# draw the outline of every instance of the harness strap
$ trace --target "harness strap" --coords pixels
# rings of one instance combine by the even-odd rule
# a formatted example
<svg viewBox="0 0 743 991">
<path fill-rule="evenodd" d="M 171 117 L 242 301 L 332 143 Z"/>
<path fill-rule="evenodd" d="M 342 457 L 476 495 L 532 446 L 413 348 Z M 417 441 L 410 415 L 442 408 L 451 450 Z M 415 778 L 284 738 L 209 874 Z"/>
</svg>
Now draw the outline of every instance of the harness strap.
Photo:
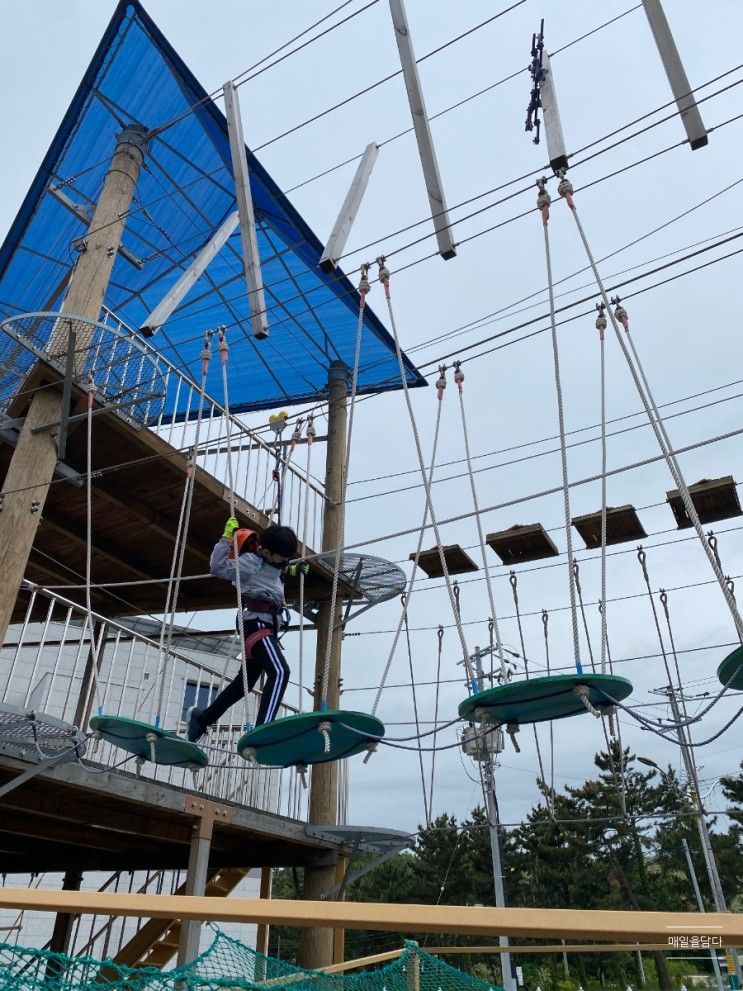
<svg viewBox="0 0 743 991">
<path fill-rule="evenodd" d="M 266 600 L 243 595 L 241 599 L 243 610 L 247 610 L 255 613 L 264 614 L 277 615 L 279 611 L 274 603 L 270 600 Z"/>
<path fill-rule="evenodd" d="M 251 660 L 253 656 L 253 651 L 256 645 L 262 640 L 273 635 L 273 630 L 269 628 L 264 628 L 249 634 L 245 639 L 244 645 L 245 657 L 246 660 Z"/>
</svg>

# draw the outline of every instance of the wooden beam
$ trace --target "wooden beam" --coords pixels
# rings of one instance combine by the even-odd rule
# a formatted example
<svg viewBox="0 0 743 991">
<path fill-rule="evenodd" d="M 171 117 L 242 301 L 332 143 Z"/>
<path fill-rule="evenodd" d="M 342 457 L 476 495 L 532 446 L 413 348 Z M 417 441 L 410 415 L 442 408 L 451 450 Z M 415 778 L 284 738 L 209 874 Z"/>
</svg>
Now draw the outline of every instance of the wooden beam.
<svg viewBox="0 0 743 991">
<path fill-rule="evenodd" d="M 113 488 L 97 480 L 93 484 L 93 496 L 102 498 L 124 514 L 146 523 L 148 528 L 165 537 L 174 543 L 177 529 L 177 521 L 172 521 L 153 510 L 143 501 L 130 495 L 119 495 Z M 206 562 L 210 561 L 211 549 L 204 546 L 190 534 L 187 548 L 187 552 L 199 557 Z"/>
<path fill-rule="evenodd" d="M 492 936 L 503 934 L 531 937 L 572 937 L 580 939 L 616 939 L 620 941 L 667 941 L 670 936 L 694 934 L 721 937 L 724 943 L 743 942 L 743 915 L 731 913 L 699 913 L 486 907 L 244 899 L 218 899 L 206 897 L 129 894 L 102 892 L 66 892 L 47 889 L 1 888 L 0 907 L 26 911 L 69 912 L 132 917 L 197 919 L 246 923 L 264 922 L 304 927 L 338 927 L 405 932 L 446 932 L 466 935 L 485 934 Z"/>
<path fill-rule="evenodd" d="M 103 558 L 116 566 L 125 570 L 141 579 L 152 579 L 152 575 L 144 562 L 136 562 L 132 559 L 127 559 L 126 555 L 114 544 L 99 537 L 93 533 L 93 555 Z M 86 539 L 75 530 L 80 525 L 66 519 L 59 514 L 45 511 L 42 523 L 41 529 L 50 529 L 76 544 L 86 547 Z"/>
<path fill-rule="evenodd" d="M 626 943 L 578 944 L 567 945 L 557 944 L 536 946 L 532 945 L 523 945 L 502 947 L 498 945 L 448 946 L 425 946 L 425 952 L 434 956 L 480 954 L 494 954 L 507 953 L 530 954 L 549 953 L 560 954 L 564 952 L 576 953 L 647 952 L 670 949 L 666 942 L 649 944 Z M 322 972 L 328 974 L 341 973 L 390 961 L 396 959 L 406 951 L 401 948 L 355 959 L 323 968 Z"/>
</svg>

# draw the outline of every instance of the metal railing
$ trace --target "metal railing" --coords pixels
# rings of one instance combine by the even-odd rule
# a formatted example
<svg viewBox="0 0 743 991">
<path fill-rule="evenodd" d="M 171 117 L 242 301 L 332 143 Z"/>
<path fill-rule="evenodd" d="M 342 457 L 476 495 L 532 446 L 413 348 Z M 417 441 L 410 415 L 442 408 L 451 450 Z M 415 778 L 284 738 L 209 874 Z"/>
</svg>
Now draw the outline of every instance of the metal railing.
<svg viewBox="0 0 743 991">
<path fill-rule="evenodd" d="M 274 471 L 277 467 L 282 479 L 282 522 L 294 528 L 302 542 L 310 547 L 319 547 L 326 497 L 323 488 L 307 477 L 306 472 L 294 464 L 284 446 L 277 466 L 275 448 L 234 415 L 227 416 L 224 407 L 201 389 L 196 382 L 144 342 L 143 347 L 156 356 L 164 390 L 164 398 L 160 412 L 150 420 L 149 427 L 173 447 L 186 452 L 194 445 L 196 427 L 195 420 L 201 405 L 201 423 L 197 459 L 199 466 L 226 485 L 228 480 L 227 459 L 228 447 L 231 454 L 235 494 L 269 516 L 275 508 L 275 492 Z M 104 307 L 102 320 L 114 326 L 120 334 L 133 336 L 139 343 L 143 340 L 113 312 Z M 302 533 L 307 499 L 307 533 Z"/>
<path fill-rule="evenodd" d="M 1 702 L 35 712 L 39 721 L 46 715 L 87 730 L 88 718 L 100 707 L 105 715 L 126 717 L 149 722 L 153 718 L 160 650 L 158 641 L 132 630 L 123 622 L 92 613 L 92 628 L 98 649 L 98 690 L 95 684 L 90 620 L 84 608 L 55 592 L 24 582 L 22 593 L 29 597 L 24 621 L 10 628 L 0 655 L 0 678 L 4 687 Z M 191 771 L 144 762 L 140 776 L 201 792 L 208 797 L 299 819 L 306 818 L 306 792 L 294 769 L 262 768 L 248 764 L 237 755 L 236 745 L 244 730 L 242 709 L 238 705 L 213 727 L 204 741 L 211 763 L 192 778 Z M 174 646 L 167 657 L 161 726 L 185 734 L 186 707 L 194 703 L 208 703 L 238 669 L 234 650 L 222 657 L 199 651 L 181 650 Z M 89 742 L 84 762 L 135 771 L 134 758 L 105 741 Z M 254 723 L 260 693 L 251 693 L 248 704 L 248 719 Z M 296 711 L 290 706 L 282 705 L 279 717 Z"/>
</svg>

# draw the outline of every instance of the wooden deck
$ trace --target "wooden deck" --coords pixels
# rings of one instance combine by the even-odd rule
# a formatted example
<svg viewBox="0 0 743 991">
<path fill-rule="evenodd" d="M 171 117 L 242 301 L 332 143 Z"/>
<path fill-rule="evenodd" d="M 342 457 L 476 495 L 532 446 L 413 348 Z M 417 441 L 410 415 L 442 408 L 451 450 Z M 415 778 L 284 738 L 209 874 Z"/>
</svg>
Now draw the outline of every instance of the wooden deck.
<svg viewBox="0 0 743 991">
<path fill-rule="evenodd" d="M 228 811 L 228 821 L 214 820 L 210 868 L 335 864 L 341 847 L 328 841 L 307 836 L 303 822 L 225 802 L 205 799 L 203 795 L 170 785 L 141 778 L 121 770 L 87 770 L 76 764 L 66 764 L 43 772 L 3 797 L 0 821 L 0 873 L 56 872 L 76 869 L 110 871 L 125 870 L 186 869 L 196 818 L 188 809 L 199 803 L 210 803 Z M 0 755 L 0 785 L 29 768 L 27 763 Z"/>
<path fill-rule="evenodd" d="M 94 479 L 92 504 L 93 534 L 92 574 L 94 583 L 132 582 L 117 589 L 94 589 L 92 607 L 107 616 L 163 613 L 167 584 L 134 584 L 169 577 L 187 467 L 184 455 L 149 429 L 137 430 L 113 412 L 103 412 L 94 417 L 93 450 Z M 86 487 L 56 476 L 48 494 L 26 574 L 30 582 L 49 586 L 84 584 L 86 543 Z M 180 608 L 184 611 L 235 607 L 235 590 L 229 583 L 210 577 L 188 581 L 189 576 L 208 575 L 210 554 L 229 514 L 229 492 L 219 480 L 197 468 L 189 535 L 180 590 Z M 84 421 L 71 426 L 64 463 L 84 476 L 86 469 L 86 429 Z M 329 598 L 332 577 L 326 569 L 314 564 L 305 582 L 305 599 L 309 603 Z M 271 523 L 267 515 L 242 499 L 236 500 L 239 520 L 261 531 Z M 50 381 L 59 381 L 59 374 L 39 362 L 23 391 Z M 6 439 L 0 442 L 0 485 L 4 479 L 14 448 Z M 73 414 L 85 408 L 86 397 L 79 389 L 74 389 Z M 64 589 L 62 593 L 84 605 L 84 589 Z M 20 596 L 12 621 L 21 620 L 27 604 L 26 596 Z M 298 598 L 297 583 L 289 581 L 286 592 L 288 602 Z M 8 412 L 15 418 L 26 413 L 21 400 Z M 341 595 L 353 594 L 341 582 Z"/>
</svg>

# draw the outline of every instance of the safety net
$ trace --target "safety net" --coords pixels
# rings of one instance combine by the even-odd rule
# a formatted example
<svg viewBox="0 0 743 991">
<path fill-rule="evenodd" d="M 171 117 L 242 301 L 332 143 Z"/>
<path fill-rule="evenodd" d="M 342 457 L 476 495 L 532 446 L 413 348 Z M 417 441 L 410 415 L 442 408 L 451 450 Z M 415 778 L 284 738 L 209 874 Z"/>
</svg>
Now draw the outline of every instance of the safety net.
<svg viewBox="0 0 743 991">
<path fill-rule="evenodd" d="M 119 135 L 125 125 L 137 124 L 152 133 L 104 303 L 135 333 L 237 206 L 226 118 L 137 1 L 121 0 L 0 251 L 0 317 L 59 309 Z M 325 393 L 329 367 L 335 360 L 353 366 L 359 299 L 355 285 L 339 270 L 326 275 L 318 266 L 323 245 L 252 153 L 247 152 L 270 338 L 253 339 L 239 227 L 150 342 L 166 359 L 198 382 L 204 330 L 224 324 L 232 348 L 229 367 L 231 403 L 234 413 L 314 400 Z M 369 306 L 365 308 L 358 389 L 361 394 L 401 387 L 394 342 Z M 219 362 L 213 362 L 206 390 L 215 396 L 222 396 Z M 419 371 L 405 358 L 408 385 L 426 384 Z M 165 416 L 186 416 L 174 392 Z M 245 107 L 250 99 L 249 86 L 239 90 Z M 17 361 L 31 360 L 18 352 Z"/>
<path fill-rule="evenodd" d="M 227 988 L 252 990 L 269 987 L 279 991 L 412 991 L 495 991 L 495 986 L 469 975 L 410 943 L 397 959 L 373 969 L 332 974 L 300 968 L 289 963 L 259 954 L 242 943 L 217 930 L 211 946 L 191 964 L 166 971 L 151 967 L 134 968 L 88 957 L 72 957 L 49 951 L 23 948 L 6 944 L 0 945 L 0 991 L 118 991 L 181 991 L 185 986 L 194 990 Z"/>
</svg>

